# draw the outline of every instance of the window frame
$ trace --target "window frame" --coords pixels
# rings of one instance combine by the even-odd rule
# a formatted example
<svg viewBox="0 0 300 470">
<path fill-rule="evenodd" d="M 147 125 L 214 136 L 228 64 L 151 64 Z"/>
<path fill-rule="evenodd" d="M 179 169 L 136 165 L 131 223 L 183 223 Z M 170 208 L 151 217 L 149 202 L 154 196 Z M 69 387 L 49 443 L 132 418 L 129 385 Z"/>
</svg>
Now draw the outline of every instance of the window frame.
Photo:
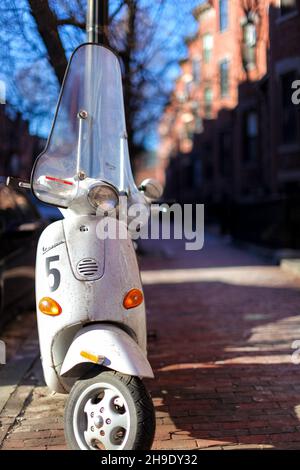
<svg viewBox="0 0 300 470">
<path fill-rule="evenodd" d="M 214 45 L 214 38 L 213 34 L 208 32 L 203 35 L 203 62 L 206 64 L 210 63 L 212 57 Z M 210 38 L 211 40 L 211 47 L 209 48 L 206 47 L 205 43 L 207 38 Z"/>
<path fill-rule="evenodd" d="M 219 10 L 219 31 L 222 33 L 228 30 L 229 28 L 229 4 L 230 4 L 229 0 L 219 0 L 218 4 Z M 224 6 L 226 12 L 225 19 L 222 13 L 224 13 L 223 10 Z M 225 27 L 223 23 L 223 22 L 225 21 Z M 223 4 L 223 9 L 222 7 Z"/>
<path fill-rule="evenodd" d="M 227 58 L 223 58 L 219 63 L 219 67 L 220 87 L 220 94 L 221 98 L 224 98 L 229 96 L 229 92 L 230 86 L 229 87 L 230 79 L 229 81 L 230 71 L 230 60 Z M 226 90 L 223 89 L 222 71 L 222 67 L 225 65 L 227 66 L 226 70 L 227 74 L 227 83 Z"/>
<path fill-rule="evenodd" d="M 246 165 L 250 165 L 257 164 L 259 157 L 260 135 L 260 116 L 258 110 L 254 108 L 250 108 L 245 110 L 244 109 L 243 118 L 243 148 L 244 162 Z M 248 131 L 248 125 L 251 114 L 256 116 L 256 125 L 257 127 L 255 135 L 251 135 Z M 252 155 L 250 149 L 252 150 L 254 146 L 255 148 L 255 156 Z M 253 144 L 254 141 L 255 146 Z"/>
<path fill-rule="evenodd" d="M 202 61 L 200 57 L 193 57 L 192 60 L 192 68 L 193 82 L 197 85 L 199 85 L 201 82 L 201 69 Z"/>
<path fill-rule="evenodd" d="M 213 90 L 212 86 L 208 85 L 204 88 L 204 109 L 205 119 L 212 119 L 212 113 L 213 95 Z M 209 101 L 207 99 L 207 93 L 209 90 L 211 97 Z M 208 110 L 209 108 L 209 112 Z"/>
</svg>

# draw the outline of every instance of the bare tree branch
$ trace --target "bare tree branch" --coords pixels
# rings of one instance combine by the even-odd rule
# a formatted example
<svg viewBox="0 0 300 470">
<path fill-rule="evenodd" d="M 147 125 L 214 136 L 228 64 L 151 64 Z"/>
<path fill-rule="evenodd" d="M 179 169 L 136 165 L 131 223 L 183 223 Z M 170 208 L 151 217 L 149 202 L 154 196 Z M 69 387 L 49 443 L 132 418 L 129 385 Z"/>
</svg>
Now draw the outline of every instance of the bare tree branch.
<svg viewBox="0 0 300 470">
<path fill-rule="evenodd" d="M 35 20 L 40 35 L 48 52 L 50 64 L 52 65 L 59 83 L 62 83 L 67 65 L 67 61 L 64 48 L 58 30 L 57 19 L 51 9 L 50 9 L 48 1 L 38 0 L 28 0 L 31 10 L 32 15 Z"/>
</svg>

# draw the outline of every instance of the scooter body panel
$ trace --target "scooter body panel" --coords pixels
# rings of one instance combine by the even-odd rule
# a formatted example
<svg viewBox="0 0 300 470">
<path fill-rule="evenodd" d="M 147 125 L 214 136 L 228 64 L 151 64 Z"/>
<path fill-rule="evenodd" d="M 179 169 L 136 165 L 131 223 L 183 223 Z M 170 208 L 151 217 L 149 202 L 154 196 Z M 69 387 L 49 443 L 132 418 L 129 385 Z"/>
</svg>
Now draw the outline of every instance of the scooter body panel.
<svg viewBox="0 0 300 470">
<path fill-rule="evenodd" d="M 143 352 L 136 342 L 125 332 L 119 328 L 110 324 L 98 324 L 88 326 L 81 329 L 75 336 L 63 362 L 60 372 L 62 376 L 68 373 L 74 367 L 79 364 L 86 362 L 98 363 L 94 359 L 98 357 L 99 363 L 105 367 L 115 370 L 128 375 L 153 378 L 153 372 L 149 363 Z M 87 357 L 88 355 L 92 356 L 93 360 Z"/>
<path fill-rule="evenodd" d="M 154 438 L 155 422 L 153 403 L 141 380 L 127 380 L 119 374 L 109 372 L 108 368 L 131 376 L 154 377 L 146 355 L 146 317 L 140 275 L 135 252 L 130 235 L 123 237 L 134 226 L 146 223 L 152 197 L 159 197 L 151 180 L 138 188 L 135 183 L 130 164 L 124 105 L 121 68 L 117 56 L 107 47 L 90 42 L 79 46 L 72 55 L 67 68 L 52 127 L 45 149 L 35 161 L 31 178 L 31 190 L 40 201 L 60 207 L 65 218 L 47 227 L 41 235 L 37 249 L 36 272 L 36 295 L 38 328 L 42 362 L 46 384 L 54 391 L 71 394 L 65 408 L 65 435 L 68 446 L 73 449 L 130 450 L 150 449 Z M 89 17 L 93 16 L 93 4 L 89 2 Z M 112 236 L 111 220 L 116 229 Z"/>
<path fill-rule="evenodd" d="M 139 307 L 127 310 L 123 306 L 123 298 L 128 291 L 133 288 L 142 289 L 139 271 L 134 248 L 130 239 L 102 240 L 97 237 L 96 230 L 99 219 L 95 216 L 77 216 L 53 223 L 45 229 L 40 238 L 37 251 L 36 275 L 36 293 L 38 326 L 42 360 L 46 383 L 53 390 L 65 392 L 64 380 L 60 377 L 60 369 L 75 334 L 85 325 L 101 323 L 111 323 L 131 332 L 143 354 L 146 355 L 146 326 L 144 301 Z M 49 316 L 42 313 L 38 307 L 41 297 L 50 297 L 59 303 L 63 312 L 57 316 Z M 97 272 L 91 270 L 92 279 L 88 279 L 79 272 L 78 267 L 80 261 L 87 259 L 96 260 L 98 268 Z"/>
</svg>

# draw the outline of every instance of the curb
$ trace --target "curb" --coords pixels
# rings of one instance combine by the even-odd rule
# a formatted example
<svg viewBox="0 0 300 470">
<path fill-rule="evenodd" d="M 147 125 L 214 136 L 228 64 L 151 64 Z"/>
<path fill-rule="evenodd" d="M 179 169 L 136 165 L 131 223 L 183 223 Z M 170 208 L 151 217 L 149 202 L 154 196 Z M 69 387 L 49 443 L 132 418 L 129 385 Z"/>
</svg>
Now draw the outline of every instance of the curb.
<svg viewBox="0 0 300 470">
<path fill-rule="evenodd" d="M 274 263 L 282 267 L 282 263 L 289 262 L 300 262 L 300 250 L 284 249 L 274 249 L 264 246 L 262 246 L 243 241 L 232 239 L 232 244 L 237 247 L 246 250 L 255 255 L 265 259 L 266 260 Z"/>
<path fill-rule="evenodd" d="M 300 276 L 300 258 L 295 258 L 297 259 L 282 259 L 280 263 L 280 267 L 283 271 L 287 272 L 296 276 Z"/>
</svg>

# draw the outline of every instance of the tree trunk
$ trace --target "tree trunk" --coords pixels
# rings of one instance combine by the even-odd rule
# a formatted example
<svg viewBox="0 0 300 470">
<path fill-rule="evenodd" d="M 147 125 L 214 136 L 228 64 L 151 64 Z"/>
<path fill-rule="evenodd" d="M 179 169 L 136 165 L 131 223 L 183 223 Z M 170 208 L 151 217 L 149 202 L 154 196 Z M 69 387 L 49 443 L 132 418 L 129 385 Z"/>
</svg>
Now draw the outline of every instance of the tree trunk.
<svg viewBox="0 0 300 470">
<path fill-rule="evenodd" d="M 59 35 L 57 20 L 55 15 L 49 7 L 48 1 L 40 0 L 28 0 L 31 8 L 31 13 L 36 22 L 39 33 L 43 41 L 49 56 L 49 61 L 53 68 L 56 76 L 60 84 L 62 84 L 67 65 L 67 61 L 63 45 Z"/>
</svg>

